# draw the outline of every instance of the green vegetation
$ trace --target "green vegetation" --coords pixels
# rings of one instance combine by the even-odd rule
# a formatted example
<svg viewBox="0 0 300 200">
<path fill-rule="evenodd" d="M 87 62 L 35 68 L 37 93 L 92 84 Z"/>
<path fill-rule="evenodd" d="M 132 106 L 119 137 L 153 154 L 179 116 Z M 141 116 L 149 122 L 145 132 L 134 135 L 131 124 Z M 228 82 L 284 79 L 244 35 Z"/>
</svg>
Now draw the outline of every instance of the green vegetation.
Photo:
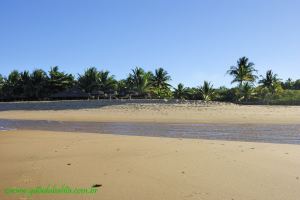
<svg viewBox="0 0 300 200">
<path fill-rule="evenodd" d="M 213 98 L 215 93 L 213 87 L 213 86 L 210 82 L 204 81 L 203 87 L 202 85 L 199 89 L 200 95 L 202 99 L 202 100 L 207 101 L 211 101 Z"/>
<path fill-rule="evenodd" d="M 183 100 L 188 98 L 188 92 L 187 87 L 186 89 L 182 83 L 181 83 L 179 84 L 178 84 L 177 88 L 174 89 L 174 98 L 178 99 Z"/>
<path fill-rule="evenodd" d="M 46 72 L 41 69 L 37 69 L 31 72 L 26 71 L 20 72 L 14 69 L 7 77 L 0 75 L 0 101 L 38 100 L 65 99 L 104 98 L 142 98 L 165 99 L 173 98 L 183 100 L 221 101 L 248 104 L 264 104 L 287 105 L 300 105 L 300 79 L 293 81 L 290 78 L 283 82 L 271 69 L 267 71 L 264 76 L 257 76 L 258 71 L 255 68 L 255 64 L 245 57 L 240 57 L 235 66 L 231 66 L 227 72 L 233 78 L 232 83 L 237 85 L 229 89 L 225 87 L 214 88 L 211 82 L 205 81 L 200 87 L 186 87 L 181 83 L 174 88 L 170 85 L 171 77 L 165 69 L 159 68 L 153 72 L 147 71 L 140 67 L 133 68 L 126 79 L 118 80 L 108 71 L 103 70 L 99 71 L 96 67 L 91 67 L 86 69 L 83 74 L 78 74 L 78 78 L 71 74 L 60 71 L 58 66 L 51 67 L 50 71 Z"/>
</svg>

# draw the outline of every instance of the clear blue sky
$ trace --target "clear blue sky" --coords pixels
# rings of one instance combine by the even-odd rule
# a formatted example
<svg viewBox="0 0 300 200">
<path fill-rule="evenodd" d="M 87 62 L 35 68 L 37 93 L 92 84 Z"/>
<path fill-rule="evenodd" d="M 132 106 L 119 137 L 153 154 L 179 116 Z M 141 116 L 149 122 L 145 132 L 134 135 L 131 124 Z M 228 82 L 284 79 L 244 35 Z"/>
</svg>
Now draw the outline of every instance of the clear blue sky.
<svg viewBox="0 0 300 200">
<path fill-rule="evenodd" d="M 231 77 L 225 75 L 226 70 L 241 56 L 247 56 L 255 63 L 261 75 L 270 67 L 284 79 L 291 77 L 295 79 L 300 77 L 300 0 L 179 0 L 105 0 L 80 0 L 0 0 L 0 73 L 6 75 L 13 69 L 22 70 L 40 68 L 47 70 L 52 66 L 58 65 L 64 71 L 76 74 L 81 73 L 89 66 L 95 66 L 99 69 L 106 69 L 115 74 L 117 79 L 125 78 L 131 69 L 136 66 L 140 66 L 148 70 L 152 70 L 158 67 L 163 67 L 171 74 L 173 86 L 181 81 L 187 86 L 198 86 L 205 80 L 212 81 L 215 86 L 225 85 L 230 86 Z"/>
</svg>

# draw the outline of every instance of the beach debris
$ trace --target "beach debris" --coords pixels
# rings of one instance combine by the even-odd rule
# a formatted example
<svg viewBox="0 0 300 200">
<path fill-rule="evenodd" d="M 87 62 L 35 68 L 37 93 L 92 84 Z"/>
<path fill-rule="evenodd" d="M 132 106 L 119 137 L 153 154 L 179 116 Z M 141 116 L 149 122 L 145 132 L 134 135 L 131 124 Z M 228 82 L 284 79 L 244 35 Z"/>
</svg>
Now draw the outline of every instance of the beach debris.
<svg viewBox="0 0 300 200">
<path fill-rule="evenodd" d="M 93 188 L 102 187 L 102 184 L 95 184 L 91 187 Z"/>
<path fill-rule="evenodd" d="M 72 163 L 67 163 L 68 166 L 72 165 L 70 164 Z"/>
</svg>

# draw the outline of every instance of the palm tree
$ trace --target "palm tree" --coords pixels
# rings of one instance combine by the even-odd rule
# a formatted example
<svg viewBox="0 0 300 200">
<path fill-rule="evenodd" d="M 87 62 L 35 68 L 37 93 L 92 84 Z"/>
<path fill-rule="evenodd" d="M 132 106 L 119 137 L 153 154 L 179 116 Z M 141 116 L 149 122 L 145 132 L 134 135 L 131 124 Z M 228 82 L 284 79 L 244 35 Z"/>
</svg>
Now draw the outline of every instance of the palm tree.
<svg viewBox="0 0 300 200">
<path fill-rule="evenodd" d="M 253 89 L 251 84 L 247 82 L 248 83 L 243 84 L 240 91 L 239 99 L 237 100 L 242 101 L 248 102 L 254 94 Z"/>
<path fill-rule="evenodd" d="M 150 82 L 153 76 L 151 72 L 145 72 L 142 68 L 138 67 L 134 68 L 136 69 L 132 69 L 132 73 L 130 73 L 127 79 L 127 84 L 128 82 L 129 87 L 136 91 L 139 95 L 143 95 L 149 91 L 150 86 Z"/>
<path fill-rule="evenodd" d="M 41 69 L 37 69 L 33 71 L 31 75 L 31 82 L 33 87 L 34 97 L 38 99 L 42 98 L 43 97 L 47 94 L 47 86 L 49 78 L 48 77 L 46 73 L 46 72 Z"/>
<path fill-rule="evenodd" d="M 59 66 L 51 67 L 51 68 L 49 72 L 49 88 L 51 92 L 51 93 L 55 93 L 71 88 L 74 84 L 74 77 L 72 74 L 68 74 L 64 72 L 60 72 L 58 67 Z"/>
<path fill-rule="evenodd" d="M 3 88 L 6 95 L 10 98 L 15 98 L 21 94 L 22 92 L 21 79 L 20 74 L 17 70 L 12 70 L 8 76 L 6 83 Z"/>
<path fill-rule="evenodd" d="M 213 88 L 213 86 L 210 82 L 204 81 L 203 87 L 202 85 L 199 89 L 201 97 L 204 101 L 209 101 L 213 99 L 215 92 Z"/>
<path fill-rule="evenodd" d="M 170 84 L 168 84 L 168 81 L 172 80 L 171 79 L 171 77 L 169 76 L 167 71 L 162 68 L 157 68 L 159 69 L 156 69 L 151 81 L 151 85 L 156 88 L 163 89 L 170 87 Z"/>
<path fill-rule="evenodd" d="M 154 74 L 151 78 L 151 93 L 154 97 L 159 98 L 170 98 L 172 95 L 172 93 L 170 89 L 171 85 L 168 83 L 171 79 L 171 77 L 169 76 L 167 71 L 162 68 L 157 68 L 159 69 L 156 69 Z"/>
<path fill-rule="evenodd" d="M 91 67 L 86 70 L 85 71 L 83 75 L 79 75 L 78 81 L 79 87 L 85 91 L 85 92 L 90 93 L 95 90 L 98 90 L 100 88 L 99 77 L 99 73 L 95 67 Z"/>
<path fill-rule="evenodd" d="M 283 88 L 286 89 L 290 90 L 294 88 L 294 86 L 295 82 L 290 78 L 289 77 L 286 81 L 281 83 Z"/>
<path fill-rule="evenodd" d="M 25 98 L 32 98 L 34 95 L 34 91 L 32 82 L 31 77 L 29 71 L 26 70 L 20 73 L 21 80 L 22 92 L 22 93 Z"/>
<path fill-rule="evenodd" d="M 116 89 L 117 82 L 114 77 L 115 76 L 108 74 L 111 72 L 107 71 L 100 71 L 98 75 L 98 79 L 100 86 L 100 90 L 101 90 L 106 93 L 110 93 Z"/>
<path fill-rule="evenodd" d="M 129 87 L 126 79 L 124 79 L 117 81 L 117 82 L 116 86 L 117 90 L 119 96 L 124 96 L 129 93 Z"/>
<path fill-rule="evenodd" d="M 268 70 L 266 73 L 265 77 L 261 76 L 261 78 L 263 79 L 259 80 L 260 85 L 261 83 L 263 87 L 268 88 L 271 92 L 273 95 L 276 91 L 276 89 L 279 85 L 280 78 L 279 80 L 278 75 L 273 73 L 272 70 Z"/>
<path fill-rule="evenodd" d="M 176 87 L 174 91 L 174 96 L 175 98 L 183 100 L 183 99 L 187 98 L 188 94 L 187 90 L 182 83 L 180 83 L 177 85 L 177 89 Z"/>
<path fill-rule="evenodd" d="M 239 87 L 241 87 L 242 86 L 244 82 L 254 82 L 257 78 L 257 76 L 253 74 L 258 71 L 254 68 L 254 63 L 248 61 L 250 60 L 244 56 L 237 61 L 237 65 L 236 66 L 232 66 L 231 65 L 230 70 L 227 71 L 228 74 L 234 77 L 233 81 L 230 83 L 235 83 L 235 82 L 239 83 Z"/>
</svg>

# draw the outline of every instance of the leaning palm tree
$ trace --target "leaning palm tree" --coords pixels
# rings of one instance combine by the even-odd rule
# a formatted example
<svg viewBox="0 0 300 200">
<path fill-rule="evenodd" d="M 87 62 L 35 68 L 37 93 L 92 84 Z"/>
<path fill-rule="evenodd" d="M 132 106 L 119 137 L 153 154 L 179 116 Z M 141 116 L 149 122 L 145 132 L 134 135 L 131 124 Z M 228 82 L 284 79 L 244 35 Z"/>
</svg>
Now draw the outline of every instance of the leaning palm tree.
<svg viewBox="0 0 300 200">
<path fill-rule="evenodd" d="M 210 82 L 204 81 L 204 83 L 199 89 L 201 97 L 204 101 L 211 101 L 213 99 L 215 92 L 213 88 L 213 86 Z"/>
<path fill-rule="evenodd" d="M 179 83 L 177 86 L 177 88 L 175 88 L 174 93 L 174 97 L 178 99 L 185 100 L 183 99 L 187 98 L 188 94 L 188 91 L 187 90 L 182 83 Z"/>
<path fill-rule="evenodd" d="M 273 73 L 272 70 L 268 70 L 266 73 L 265 77 L 261 76 L 261 78 L 263 79 L 259 80 L 260 85 L 261 83 L 263 87 L 268 88 L 271 92 L 273 95 L 276 91 L 276 89 L 279 85 L 280 79 L 279 80 L 278 75 Z"/>
<path fill-rule="evenodd" d="M 242 86 L 244 82 L 254 82 L 257 78 L 257 76 L 253 74 L 257 72 L 257 71 L 254 67 L 254 63 L 248 61 L 250 60 L 246 57 L 242 57 L 237 61 L 237 65 L 236 66 L 232 66 L 231 65 L 230 70 L 227 71 L 228 74 L 234 77 L 234 78 L 231 83 L 233 83 L 237 82 L 239 85 L 240 88 Z"/>
</svg>

